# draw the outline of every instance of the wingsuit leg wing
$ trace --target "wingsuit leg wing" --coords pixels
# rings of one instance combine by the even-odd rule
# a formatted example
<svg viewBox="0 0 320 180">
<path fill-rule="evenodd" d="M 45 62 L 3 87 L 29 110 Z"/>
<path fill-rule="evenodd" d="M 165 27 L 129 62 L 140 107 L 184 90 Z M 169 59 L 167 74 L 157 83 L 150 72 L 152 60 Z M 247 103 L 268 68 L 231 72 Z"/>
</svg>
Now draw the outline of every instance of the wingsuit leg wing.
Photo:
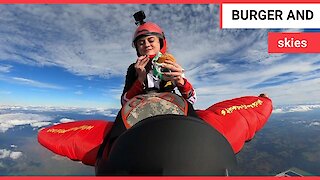
<svg viewBox="0 0 320 180">
<path fill-rule="evenodd" d="M 217 130 L 228 140 L 232 147 L 234 152 L 237 153 L 243 148 L 245 142 L 250 140 L 254 137 L 255 133 L 261 129 L 265 124 L 269 118 L 273 108 L 271 99 L 267 98 L 269 97 L 246 96 L 242 97 L 224 101 L 215 104 L 211 106 L 205 110 L 197 110 L 198 116 Z"/>
</svg>

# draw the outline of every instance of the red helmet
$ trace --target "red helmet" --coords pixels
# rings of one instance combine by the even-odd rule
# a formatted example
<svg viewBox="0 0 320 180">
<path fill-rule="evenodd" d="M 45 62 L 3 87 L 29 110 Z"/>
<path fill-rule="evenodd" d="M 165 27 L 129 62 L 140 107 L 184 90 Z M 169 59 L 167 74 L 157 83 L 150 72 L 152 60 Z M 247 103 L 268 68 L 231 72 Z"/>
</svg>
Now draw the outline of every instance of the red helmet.
<svg viewBox="0 0 320 180">
<path fill-rule="evenodd" d="M 156 24 L 151 22 L 146 22 L 140 25 L 139 25 L 135 32 L 133 36 L 133 47 L 137 48 L 136 47 L 136 41 L 140 38 L 144 36 L 154 35 L 155 36 L 159 37 L 160 41 L 160 52 L 164 54 L 166 51 L 166 40 L 164 34 L 164 33 L 160 27 Z M 139 52 L 137 50 L 137 55 L 140 56 Z"/>
</svg>

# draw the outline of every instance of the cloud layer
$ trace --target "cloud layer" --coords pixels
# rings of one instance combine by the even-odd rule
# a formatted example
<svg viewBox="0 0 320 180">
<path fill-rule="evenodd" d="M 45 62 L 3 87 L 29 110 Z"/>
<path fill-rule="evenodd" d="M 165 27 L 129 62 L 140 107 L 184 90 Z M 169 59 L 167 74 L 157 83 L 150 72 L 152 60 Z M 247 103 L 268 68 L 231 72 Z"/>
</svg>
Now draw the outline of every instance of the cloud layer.
<svg viewBox="0 0 320 180">
<path fill-rule="evenodd" d="M 13 151 L 5 149 L 0 149 L 0 159 L 4 159 L 9 158 L 13 160 L 15 160 L 21 157 L 22 156 L 22 152 L 18 151 Z M 1 168 L 1 164 L 0 166 Z"/>
<path fill-rule="evenodd" d="M 63 123 L 77 121 L 71 118 L 63 117 L 57 120 L 56 121 L 57 114 L 67 114 L 74 113 L 77 118 L 79 115 L 92 116 L 102 116 L 110 118 L 116 117 L 116 114 L 118 110 L 114 109 L 94 109 L 67 107 L 63 108 L 59 107 L 41 107 L 19 106 L 8 106 L 0 105 L 0 133 L 4 133 L 10 129 L 20 126 L 30 126 L 35 129 L 39 129 L 42 127 L 59 123 Z M 49 115 L 53 113 L 55 115 Z M 108 119 L 111 120 L 113 119 Z"/>
<path fill-rule="evenodd" d="M 6 132 L 8 129 L 13 128 L 16 126 L 30 125 L 32 127 L 39 128 L 50 124 L 52 119 L 51 117 L 44 115 L 35 114 L 21 113 L 13 113 L 9 114 L 0 114 L 0 133 Z"/>
<path fill-rule="evenodd" d="M 320 109 L 320 105 L 299 105 L 291 106 L 292 105 L 288 106 L 278 107 L 273 110 L 273 113 L 282 113 L 299 112 L 305 112 L 314 110 L 319 109 Z"/>
</svg>

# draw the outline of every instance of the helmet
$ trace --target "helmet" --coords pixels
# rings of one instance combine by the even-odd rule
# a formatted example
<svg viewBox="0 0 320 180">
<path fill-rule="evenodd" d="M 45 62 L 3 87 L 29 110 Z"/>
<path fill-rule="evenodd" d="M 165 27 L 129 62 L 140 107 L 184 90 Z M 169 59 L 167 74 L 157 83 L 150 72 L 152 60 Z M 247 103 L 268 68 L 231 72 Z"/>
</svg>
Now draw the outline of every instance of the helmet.
<svg viewBox="0 0 320 180">
<path fill-rule="evenodd" d="M 166 42 L 165 38 L 164 33 L 160 27 L 156 24 L 152 22 L 146 22 L 140 25 L 139 25 L 135 32 L 133 36 L 133 41 L 132 39 L 133 44 L 132 44 L 135 49 L 136 47 L 136 51 L 137 50 L 136 45 L 136 41 L 140 38 L 144 36 L 154 35 L 155 36 L 159 37 L 160 41 L 160 52 L 163 54 L 165 54 L 166 50 Z M 139 52 L 137 51 L 137 55 L 140 56 Z"/>
</svg>

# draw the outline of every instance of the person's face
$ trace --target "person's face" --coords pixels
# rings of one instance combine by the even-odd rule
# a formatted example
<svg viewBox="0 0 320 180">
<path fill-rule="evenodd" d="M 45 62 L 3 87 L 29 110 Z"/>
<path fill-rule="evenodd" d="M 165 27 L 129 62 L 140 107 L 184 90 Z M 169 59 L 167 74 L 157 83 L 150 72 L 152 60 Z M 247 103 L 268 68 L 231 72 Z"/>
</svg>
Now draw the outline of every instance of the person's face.
<svg viewBox="0 0 320 180">
<path fill-rule="evenodd" d="M 158 37 L 156 36 L 151 35 L 149 36 L 143 37 L 138 40 L 137 39 L 136 47 L 141 55 L 153 55 L 157 54 L 160 50 L 160 41 Z"/>
</svg>

